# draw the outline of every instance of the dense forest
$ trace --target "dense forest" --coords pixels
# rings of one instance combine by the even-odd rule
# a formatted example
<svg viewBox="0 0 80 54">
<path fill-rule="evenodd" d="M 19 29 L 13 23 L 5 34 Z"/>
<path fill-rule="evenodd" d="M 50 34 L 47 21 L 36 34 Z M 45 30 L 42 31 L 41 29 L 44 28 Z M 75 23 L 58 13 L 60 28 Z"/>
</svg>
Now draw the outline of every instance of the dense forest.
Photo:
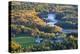
<svg viewBox="0 0 80 54">
<path fill-rule="evenodd" d="M 78 12 L 77 14 L 78 10 L 76 9 L 78 9 L 77 5 L 69 5 L 59 4 L 43 3 L 26 2 L 25 2 L 13 1 L 8 3 L 10 3 L 9 7 L 10 5 L 10 10 L 8 11 L 10 11 L 9 15 L 10 15 L 9 19 L 11 19 L 11 24 L 9 25 L 11 28 L 11 36 L 10 34 L 11 38 L 11 45 L 9 46 L 10 50 L 10 52 L 14 53 L 15 52 L 24 52 L 39 51 L 43 51 L 56 50 L 71 49 L 76 49 L 78 48 L 77 44 L 78 36 Z M 55 14 L 55 19 L 58 21 L 53 25 L 55 26 L 49 26 L 52 25 L 47 23 L 51 22 L 53 23 L 54 22 L 49 19 L 47 19 L 49 14 Z"/>
</svg>

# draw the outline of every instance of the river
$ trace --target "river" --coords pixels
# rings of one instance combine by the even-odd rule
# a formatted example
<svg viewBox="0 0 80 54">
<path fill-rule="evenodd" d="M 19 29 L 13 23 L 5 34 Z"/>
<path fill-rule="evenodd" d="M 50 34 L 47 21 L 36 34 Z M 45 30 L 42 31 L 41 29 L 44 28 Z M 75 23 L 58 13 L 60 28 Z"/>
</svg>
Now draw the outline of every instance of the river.
<svg viewBox="0 0 80 54">
<path fill-rule="evenodd" d="M 60 20 L 55 19 L 56 15 L 55 13 L 51 14 L 53 13 L 49 13 L 47 18 L 45 19 L 48 20 L 47 25 L 52 26 L 56 25 L 54 24 L 56 23 Z M 66 29 L 62 28 L 62 32 L 67 33 L 78 33 L 77 29 Z"/>
<path fill-rule="evenodd" d="M 59 21 L 55 19 L 56 15 L 54 14 L 48 14 L 48 18 L 46 19 L 50 22 L 47 22 L 47 25 L 51 26 L 55 26 L 53 25 Z"/>
</svg>

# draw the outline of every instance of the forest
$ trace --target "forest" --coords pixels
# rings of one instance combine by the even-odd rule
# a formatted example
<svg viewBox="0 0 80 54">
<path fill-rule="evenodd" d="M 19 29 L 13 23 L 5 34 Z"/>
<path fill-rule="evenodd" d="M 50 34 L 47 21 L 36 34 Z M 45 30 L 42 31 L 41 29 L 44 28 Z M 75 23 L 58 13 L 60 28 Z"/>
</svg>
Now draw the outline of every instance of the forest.
<svg viewBox="0 0 80 54">
<path fill-rule="evenodd" d="M 27 2 L 11 1 L 9 6 L 10 9 L 8 10 L 10 11 L 9 16 L 10 16 L 9 19 L 11 19 L 11 24 L 9 25 L 11 29 L 9 32 L 11 33 L 10 38 L 11 36 L 10 40 L 11 39 L 9 48 L 11 49 L 9 51 L 12 53 L 28 52 L 43 51 L 58 50 L 74 49 L 77 49 L 78 47 L 78 9 L 77 5 L 60 4 L 45 3 L 41 3 Z"/>
</svg>

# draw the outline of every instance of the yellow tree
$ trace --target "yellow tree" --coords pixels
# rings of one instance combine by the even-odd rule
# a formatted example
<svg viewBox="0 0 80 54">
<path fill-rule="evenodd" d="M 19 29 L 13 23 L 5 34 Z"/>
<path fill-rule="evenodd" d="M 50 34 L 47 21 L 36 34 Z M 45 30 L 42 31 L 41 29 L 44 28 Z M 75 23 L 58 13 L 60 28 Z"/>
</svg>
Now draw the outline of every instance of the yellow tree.
<svg viewBox="0 0 80 54">
<path fill-rule="evenodd" d="M 58 26 L 55 25 L 53 28 L 53 31 L 56 32 L 62 32 L 62 28 Z"/>
<path fill-rule="evenodd" d="M 21 46 L 21 45 L 13 41 L 11 41 L 11 47 L 10 45 L 11 51 L 15 52 L 14 51 L 20 50 Z"/>
</svg>

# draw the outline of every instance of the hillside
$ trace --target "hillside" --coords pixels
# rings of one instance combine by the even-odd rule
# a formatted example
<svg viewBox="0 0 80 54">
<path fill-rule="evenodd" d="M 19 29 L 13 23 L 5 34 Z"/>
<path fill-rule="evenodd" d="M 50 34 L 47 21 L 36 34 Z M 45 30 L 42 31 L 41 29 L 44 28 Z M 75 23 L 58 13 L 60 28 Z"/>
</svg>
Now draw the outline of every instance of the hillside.
<svg viewBox="0 0 80 54">
<path fill-rule="evenodd" d="M 78 12 L 77 8 L 78 9 L 77 5 L 68 5 L 60 4 L 44 3 L 38 3 L 30 2 L 26 2 L 12 1 L 14 2 L 10 2 L 9 9 L 10 7 L 9 19 L 11 19 L 11 24 L 9 25 L 11 29 L 10 30 L 9 32 L 11 33 L 10 38 L 11 40 L 10 45 L 11 43 L 10 47 L 9 45 L 10 49 L 9 48 L 10 52 L 14 53 L 15 52 L 25 52 L 40 51 L 58 50 L 71 49 L 77 49 L 78 47 L 77 45 L 78 41 L 77 43 L 78 35 L 78 14 L 77 10 Z"/>
</svg>

